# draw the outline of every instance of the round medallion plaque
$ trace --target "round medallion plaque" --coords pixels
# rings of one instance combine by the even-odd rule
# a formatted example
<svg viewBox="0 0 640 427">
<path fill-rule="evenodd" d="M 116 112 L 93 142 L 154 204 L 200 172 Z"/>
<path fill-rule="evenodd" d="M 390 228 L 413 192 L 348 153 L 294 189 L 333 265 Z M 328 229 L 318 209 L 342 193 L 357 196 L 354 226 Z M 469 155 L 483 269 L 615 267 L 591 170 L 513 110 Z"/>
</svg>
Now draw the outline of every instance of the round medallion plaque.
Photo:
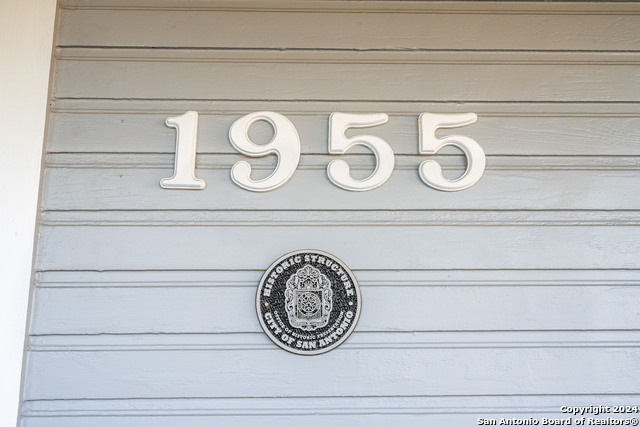
<svg viewBox="0 0 640 427">
<path fill-rule="evenodd" d="M 355 328 L 360 313 L 361 301 L 359 286 L 351 270 L 340 260 L 331 254 L 316 250 L 297 250 L 281 257 L 266 270 L 258 287 L 256 299 L 257 314 L 264 331 L 275 344 L 286 350 L 297 354 L 312 355 L 328 352 L 343 343 Z"/>
</svg>

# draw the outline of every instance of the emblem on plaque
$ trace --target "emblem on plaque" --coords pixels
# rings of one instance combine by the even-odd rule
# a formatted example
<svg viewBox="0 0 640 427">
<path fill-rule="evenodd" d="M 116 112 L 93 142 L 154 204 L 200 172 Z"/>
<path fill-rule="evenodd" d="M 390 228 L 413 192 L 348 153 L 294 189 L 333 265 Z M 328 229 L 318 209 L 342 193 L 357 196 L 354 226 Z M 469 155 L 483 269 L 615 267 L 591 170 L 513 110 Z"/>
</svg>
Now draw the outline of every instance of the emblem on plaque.
<svg viewBox="0 0 640 427">
<path fill-rule="evenodd" d="M 331 283 L 328 278 L 317 269 L 307 264 L 298 270 L 287 280 L 285 295 L 285 308 L 287 312 L 289 321 L 293 327 L 299 328 L 308 331 L 314 330 L 327 325 L 332 308 L 332 296 Z"/>
<path fill-rule="evenodd" d="M 285 255 L 272 264 L 264 274 L 258 287 L 256 302 L 258 316 L 262 327 L 271 340 L 280 347 L 293 353 L 310 355 L 323 353 L 332 350 L 346 340 L 355 327 L 360 314 L 361 300 L 358 284 L 350 269 L 341 261 L 333 255 L 318 250 L 298 250 Z"/>
</svg>

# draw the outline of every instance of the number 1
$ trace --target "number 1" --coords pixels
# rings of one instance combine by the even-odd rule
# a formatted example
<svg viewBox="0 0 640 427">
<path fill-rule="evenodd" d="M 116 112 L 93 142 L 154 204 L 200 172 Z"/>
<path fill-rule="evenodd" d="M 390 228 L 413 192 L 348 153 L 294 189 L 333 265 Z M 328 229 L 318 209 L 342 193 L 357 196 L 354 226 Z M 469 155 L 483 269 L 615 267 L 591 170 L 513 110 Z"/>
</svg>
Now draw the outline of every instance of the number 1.
<svg viewBox="0 0 640 427">
<path fill-rule="evenodd" d="M 194 111 L 189 111 L 179 116 L 168 117 L 165 122 L 167 126 L 176 128 L 176 144 L 174 173 L 171 178 L 165 178 L 160 181 L 161 187 L 167 189 L 204 189 L 206 185 L 205 181 L 195 177 L 195 168 L 197 139 L 198 113 Z"/>
</svg>

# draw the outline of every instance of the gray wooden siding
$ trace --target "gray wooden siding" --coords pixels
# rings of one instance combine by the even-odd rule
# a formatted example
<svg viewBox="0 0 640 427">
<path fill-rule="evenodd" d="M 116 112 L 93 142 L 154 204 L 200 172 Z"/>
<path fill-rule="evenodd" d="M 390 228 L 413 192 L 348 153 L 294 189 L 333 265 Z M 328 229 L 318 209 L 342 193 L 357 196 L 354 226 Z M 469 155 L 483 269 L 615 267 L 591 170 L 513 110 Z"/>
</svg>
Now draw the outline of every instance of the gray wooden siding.
<svg viewBox="0 0 640 427">
<path fill-rule="evenodd" d="M 640 3 L 489 2 L 62 0 L 57 41 L 22 422 L 25 427 L 332 425 L 472 426 L 478 417 L 561 418 L 560 405 L 639 404 L 640 388 Z M 262 271 L 280 255 L 305 246 L 335 253 L 353 269 L 362 289 L 363 311 L 355 332 L 343 346 L 322 356 L 302 357 L 280 350 L 262 333 L 255 312 L 255 291 Z M 262 194 L 245 191 L 230 182 L 229 167 L 242 158 L 227 141 L 228 126 L 242 115 L 264 109 L 285 114 L 295 125 L 302 140 L 302 160 L 292 179 L 280 189 Z M 353 193 L 336 188 L 326 177 L 328 115 L 334 111 L 390 114 L 389 123 L 365 131 L 386 139 L 396 154 L 396 168 L 388 183 L 371 192 Z M 478 123 L 453 132 L 474 137 L 488 154 L 485 175 L 473 188 L 454 193 L 438 192 L 420 182 L 417 119 L 421 112 L 476 112 Z M 164 125 L 164 118 L 190 110 L 200 112 L 197 175 L 208 182 L 205 191 L 163 190 L 158 181 L 172 175 L 175 131 Z M 373 158 L 364 149 L 343 156 L 361 178 L 373 170 Z M 463 170 L 464 161 L 456 150 L 444 150 L 437 158 L 451 178 Z M 273 169 L 275 158 L 249 159 L 259 177 Z M 250 133 L 257 140 L 268 139 L 269 131 L 257 126 Z"/>
</svg>

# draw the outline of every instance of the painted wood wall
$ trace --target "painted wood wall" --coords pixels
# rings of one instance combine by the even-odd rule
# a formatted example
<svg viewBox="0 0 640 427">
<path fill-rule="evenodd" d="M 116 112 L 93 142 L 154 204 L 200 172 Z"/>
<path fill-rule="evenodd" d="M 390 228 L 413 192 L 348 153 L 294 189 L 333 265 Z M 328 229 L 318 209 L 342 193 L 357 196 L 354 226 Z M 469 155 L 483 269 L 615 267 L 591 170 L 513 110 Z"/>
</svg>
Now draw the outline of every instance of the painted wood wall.
<svg viewBox="0 0 640 427">
<path fill-rule="evenodd" d="M 106 426 L 405 425 L 472 426 L 478 417 L 564 417 L 559 406 L 639 403 L 640 382 L 640 3 L 241 1 L 63 0 L 60 5 L 23 410 L 23 426 Z M 363 307 L 358 328 L 346 343 L 330 353 L 309 358 L 290 354 L 273 345 L 262 331 L 255 313 L 255 293 L 262 271 L 283 253 L 307 246 L 331 252 L 350 265 L 361 284 Z M 228 170 L 243 157 L 231 148 L 227 135 L 230 124 L 243 115 L 263 109 L 285 114 L 297 128 L 302 142 L 302 159 L 289 184 L 265 194 L 247 192 L 232 183 Z M 388 183 L 371 192 L 351 193 L 334 186 L 326 176 L 328 115 L 332 112 L 389 113 L 389 123 L 366 131 L 388 141 L 396 153 L 396 168 Z M 438 192 L 420 182 L 417 117 L 421 112 L 476 112 L 478 123 L 455 131 L 476 139 L 487 153 L 487 169 L 479 184 L 457 193 Z M 163 125 L 166 117 L 192 110 L 200 112 L 197 176 L 208 181 L 205 191 L 164 190 L 158 182 L 173 173 L 175 131 Z M 343 157 L 364 177 L 373 169 L 373 157 L 364 150 Z M 454 149 L 438 156 L 450 178 L 461 172 L 465 162 Z M 249 160 L 263 177 L 274 167 L 274 158 Z M 257 125 L 251 134 L 257 141 L 267 141 L 270 131 Z"/>
</svg>

